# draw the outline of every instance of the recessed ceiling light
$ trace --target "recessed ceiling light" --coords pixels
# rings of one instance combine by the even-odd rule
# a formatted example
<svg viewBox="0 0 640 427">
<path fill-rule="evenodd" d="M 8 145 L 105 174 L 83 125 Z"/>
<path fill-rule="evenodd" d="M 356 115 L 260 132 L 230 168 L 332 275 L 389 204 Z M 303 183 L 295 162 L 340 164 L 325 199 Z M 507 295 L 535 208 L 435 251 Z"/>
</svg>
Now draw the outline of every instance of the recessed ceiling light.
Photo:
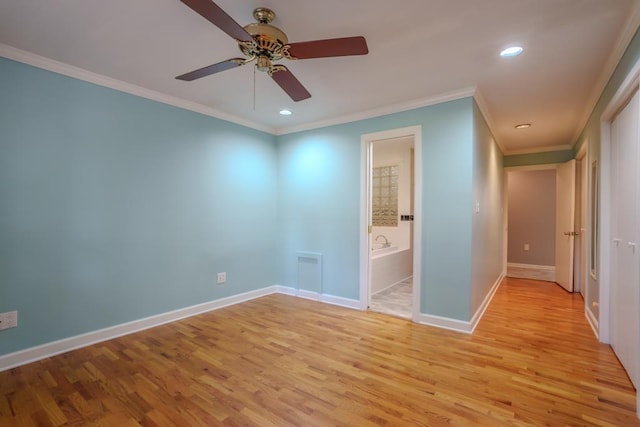
<svg viewBox="0 0 640 427">
<path fill-rule="evenodd" d="M 523 129 L 531 127 L 531 124 L 529 123 L 522 123 L 524 124 L 519 124 L 514 127 L 517 129 Z"/>
<path fill-rule="evenodd" d="M 286 109 L 282 109 L 279 113 L 280 115 L 287 116 L 292 115 L 292 112 L 290 110 Z"/>
<path fill-rule="evenodd" d="M 520 55 L 523 51 L 523 48 L 519 46 L 515 46 L 507 48 L 500 52 L 500 56 L 503 57 L 512 57 Z"/>
</svg>

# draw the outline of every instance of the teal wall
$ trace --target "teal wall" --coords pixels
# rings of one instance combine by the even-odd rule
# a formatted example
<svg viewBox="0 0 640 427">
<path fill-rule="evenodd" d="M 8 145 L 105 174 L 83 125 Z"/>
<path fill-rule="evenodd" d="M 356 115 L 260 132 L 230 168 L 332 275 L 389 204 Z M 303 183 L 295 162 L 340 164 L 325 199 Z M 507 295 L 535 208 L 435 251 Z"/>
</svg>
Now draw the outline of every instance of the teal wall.
<svg viewBox="0 0 640 427">
<path fill-rule="evenodd" d="M 278 137 L 279 169 L 280 252 L 282 285 L 296 286 L 296 251 L 309 251 L 323 254 L 323 293 L 359 300 L 359 261 L 361 161 L 361 135 L 421 124 L 423 139 L 422 157 L 423 185 L 422 254 L 422 312 L 463 320 L 469 319 L 469 287 L 471 272 L 472 147 L 473 99 L 467 98 L 441 104 L 356 122 Z"/>
<path fill-rule="evenodd" d="M 474 314 L 480 308 L 483 301 L 503 272 L 504 265 L 504 185 L 503 156 L 479 108 L 474 102 L 473 115 L 473 157 L 474 161 L 473 176 L 473 200 L 479 204 L 479 212 L 472 214 L 472 242 L 470 296 L 471 300 L 470 315 Z"/>
<path fill-rule="evenodd" d="M 533 165 L 540 165 L 549 164 L 564 163 L 574 158 L 574 152 L 571 148 L 567 150 L 555 151 L 504 156 L 504 167 L 528 166 Z"/>
<path fill-rule="evenodd" d="M 576 154 L 584 144 L 588 142 L 588 158 L 590 163 L 595 161 L 600 165 L 601 142 L 601 129 L 600 122 L 602 114 L 618 89 L 633 67 L 640 59 L 640 30 L 636 33 L 618 64 L 613 74 L 602 93 L 593 111 L 574 148 Z M 589 300 L 585 303 L 593 312 L 597 319 L 599 316 L 598 306 L 593 304 L 599 302 L 600 298 L 598 278 L 594 279 L 590 274 L 587 278 L 588 294 Z M 598 187 L 601 191 L 605 191 L 600 184 L 600 173 L 601 169 L 599 166 L 598 171 Z M 591 206 L 591 195 L 589 194 L 588 206 Z M 589 168 L 589 183 L 591 179 L 591 168 Z M 597 248 L 598 255 L 599 257 L 599 248 Z M 590 247 L 587 252 L 590 253 Z"/>
<path fill-rule="evenodd" d="M 161 313 L 276 284 L 296 287 L 296 251 L 322 253 L 324 294 L 359 300 L 359 260 L 361 164 L 361 135 L 408 126 L 422 125 L 423 212 L 422 223 L 422 313 L 468 321 L 474 303 L 493 282 L 492 267 L 472 282 L 472 257 L 479 233 L 473 219 L 474 198 L 481 197 L 492 206 L 495 190 L 479 190 L 473 179 L 494 185 L 491 167 L 499 167 L 498 154 L 491 148 L 492 140 L 471 97 L 381 117 L 277 137 L 251 129 L 67 77 L 5 59 L 0 61 L 0 311 L 19 310 L 19 327 L 1 332 L 0 355 Z M 216 272 L 228 273 L 228 284 L 215 285 Z"/>
<path fill-rule="evenodd" d="M 0 332 L 0 354 L 259 288 L 276 284 L 277 194 L 277 148 L 274 136 L 4 59 L 0 57 L 0 311 L 19 310 L 19 327 Z M 215 275 L 222 270 L 228 273 L 228 284 L 216 286 Z"/>
</svg>

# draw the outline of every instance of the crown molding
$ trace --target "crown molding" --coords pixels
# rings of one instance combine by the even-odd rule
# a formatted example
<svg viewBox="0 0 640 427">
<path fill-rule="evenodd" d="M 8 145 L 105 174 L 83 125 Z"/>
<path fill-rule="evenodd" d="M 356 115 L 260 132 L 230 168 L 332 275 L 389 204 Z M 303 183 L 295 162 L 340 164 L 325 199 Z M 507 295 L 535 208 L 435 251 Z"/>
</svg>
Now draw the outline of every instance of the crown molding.
<svg viewBox="0 0 640 427">
<path fill-rule="evenodd" d="M 520 149 L 504 151 L 504 156 L 516 155 L 531 154 L 549 152 L 564 151 L 573 149 L 572 145 L 568 144 L 564 144 L 562 145 L 546 146 Z"/>
<path fill-rule="evenodd" d="M 486 101 L 479 88 L 476 89 L 473 95 L 475 101 L 486 121 L 490 131 L 493 136 L 494 140 L 502 152 L 505 155 L 505 148 L 502 142 L 496 137 L 496 133 L 495 131 L 496 127 L 495 122 L 486 103 Z"/>
<path fill-rule="evenodd" d="M 637 1 L 633 3 L 631 12 L 603 67 L 601 72 L 587 100 L 586 107 L 572 136 L 572 147 L 575 146 L 593 111 L 602 94 L 633 37 L 640 26 L 640 2 Z"/>
<path fill-rule="evenodd" d="M 193 102 L 128 83 L 57 61 L 0 43 L 0 56 L 9 59 L 56 73 L 94 84 L 180 108 L 212 117 L 271 134 L 275 134 L 275 129 L 258 124 L 236 116 Z"/>
<path fill-rule="evenodd" d="M 456 91 L 449 92 L 431 97 L 418 99 L 356 113 L 300 125 L 278 129 L 275 134 L 278 135 L 283 135 L 337 125 L 359 121 L 387 115 L 416 109 L 424 107 L 473 96 L 476 91 L 476 86 L 464 88 Z"/>
<path fill-rule="evenodd" d="M 415 109 L 473 96 L 476 91 L 475 87 L 466 88 L 430 97 L 405 102 L 344 116 L 337 117 L 291 127 L 277 128 L 268 127 L 203 105 L 165 94 L 96 73 L 0 43 L 0 56 L 49 71 L 126 93 L 230 122 L 274 135 L 281 135 L 363 120 Z"/>
</svg>

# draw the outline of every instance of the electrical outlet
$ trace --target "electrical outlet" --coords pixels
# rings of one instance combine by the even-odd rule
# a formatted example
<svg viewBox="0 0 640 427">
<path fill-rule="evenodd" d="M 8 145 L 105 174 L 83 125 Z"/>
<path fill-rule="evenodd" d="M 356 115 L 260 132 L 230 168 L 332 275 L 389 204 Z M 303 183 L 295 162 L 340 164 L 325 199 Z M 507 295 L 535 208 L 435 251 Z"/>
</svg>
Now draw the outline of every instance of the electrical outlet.
<svg viewBox="0 0 640 427">
<path fill-rule="evenodd" d="M 225 283 L 227 279 L 226 276 L 226 272 L 220 272 L 222 273 L 217 273 L 217 284 L 221 284 Z"/>
<path fill-rule="evenodd" d="M 530 246 L 529 243 L 525 243 L 524 246 L 524 251 L 528 251 L 530 250 Z"/>
<path fill-rule="evenodd" d="M 12 311 L 10 312 L 0 313 L 0 330 L 12 328 L 17 327 L 17 311 Z"/>
</svg>

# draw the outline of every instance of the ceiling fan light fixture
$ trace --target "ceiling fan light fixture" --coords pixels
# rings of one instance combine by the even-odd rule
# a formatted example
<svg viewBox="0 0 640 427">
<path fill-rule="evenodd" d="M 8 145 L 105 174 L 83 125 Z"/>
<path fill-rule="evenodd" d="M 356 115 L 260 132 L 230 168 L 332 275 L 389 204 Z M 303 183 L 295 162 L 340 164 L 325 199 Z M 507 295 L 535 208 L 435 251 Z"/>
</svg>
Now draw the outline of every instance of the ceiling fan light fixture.
<svg viewBox="0 0 640 427">
<path fill-rule="evenodd" d="M 529 123 L 523 123 L 515 126 L 515 129 L 525 129 L 531 127 L 531 124 Z"/>
<path fill-rule="evenodd" d="M 284 109 L 280 110 L 279 114 L 284 116 L 288 116 L 292 115 L 292 111 L 287 109 Z"/>
<path fill-rule="evenodd" d="M 259 71 L 266 72 L 268 72 L 272 67 L 272 63 L 270 59 L 266 56 L 262 55 L 257 58 L 256 67 Z"/>
<path fill-rule="evenodd" d="M 523 52 L 523 48 L 520 46 L 513 46 L 505 49 L 500 52 L 500 56 L 503 57 L 514 57 L 519 55 Z"/>
</svg>

